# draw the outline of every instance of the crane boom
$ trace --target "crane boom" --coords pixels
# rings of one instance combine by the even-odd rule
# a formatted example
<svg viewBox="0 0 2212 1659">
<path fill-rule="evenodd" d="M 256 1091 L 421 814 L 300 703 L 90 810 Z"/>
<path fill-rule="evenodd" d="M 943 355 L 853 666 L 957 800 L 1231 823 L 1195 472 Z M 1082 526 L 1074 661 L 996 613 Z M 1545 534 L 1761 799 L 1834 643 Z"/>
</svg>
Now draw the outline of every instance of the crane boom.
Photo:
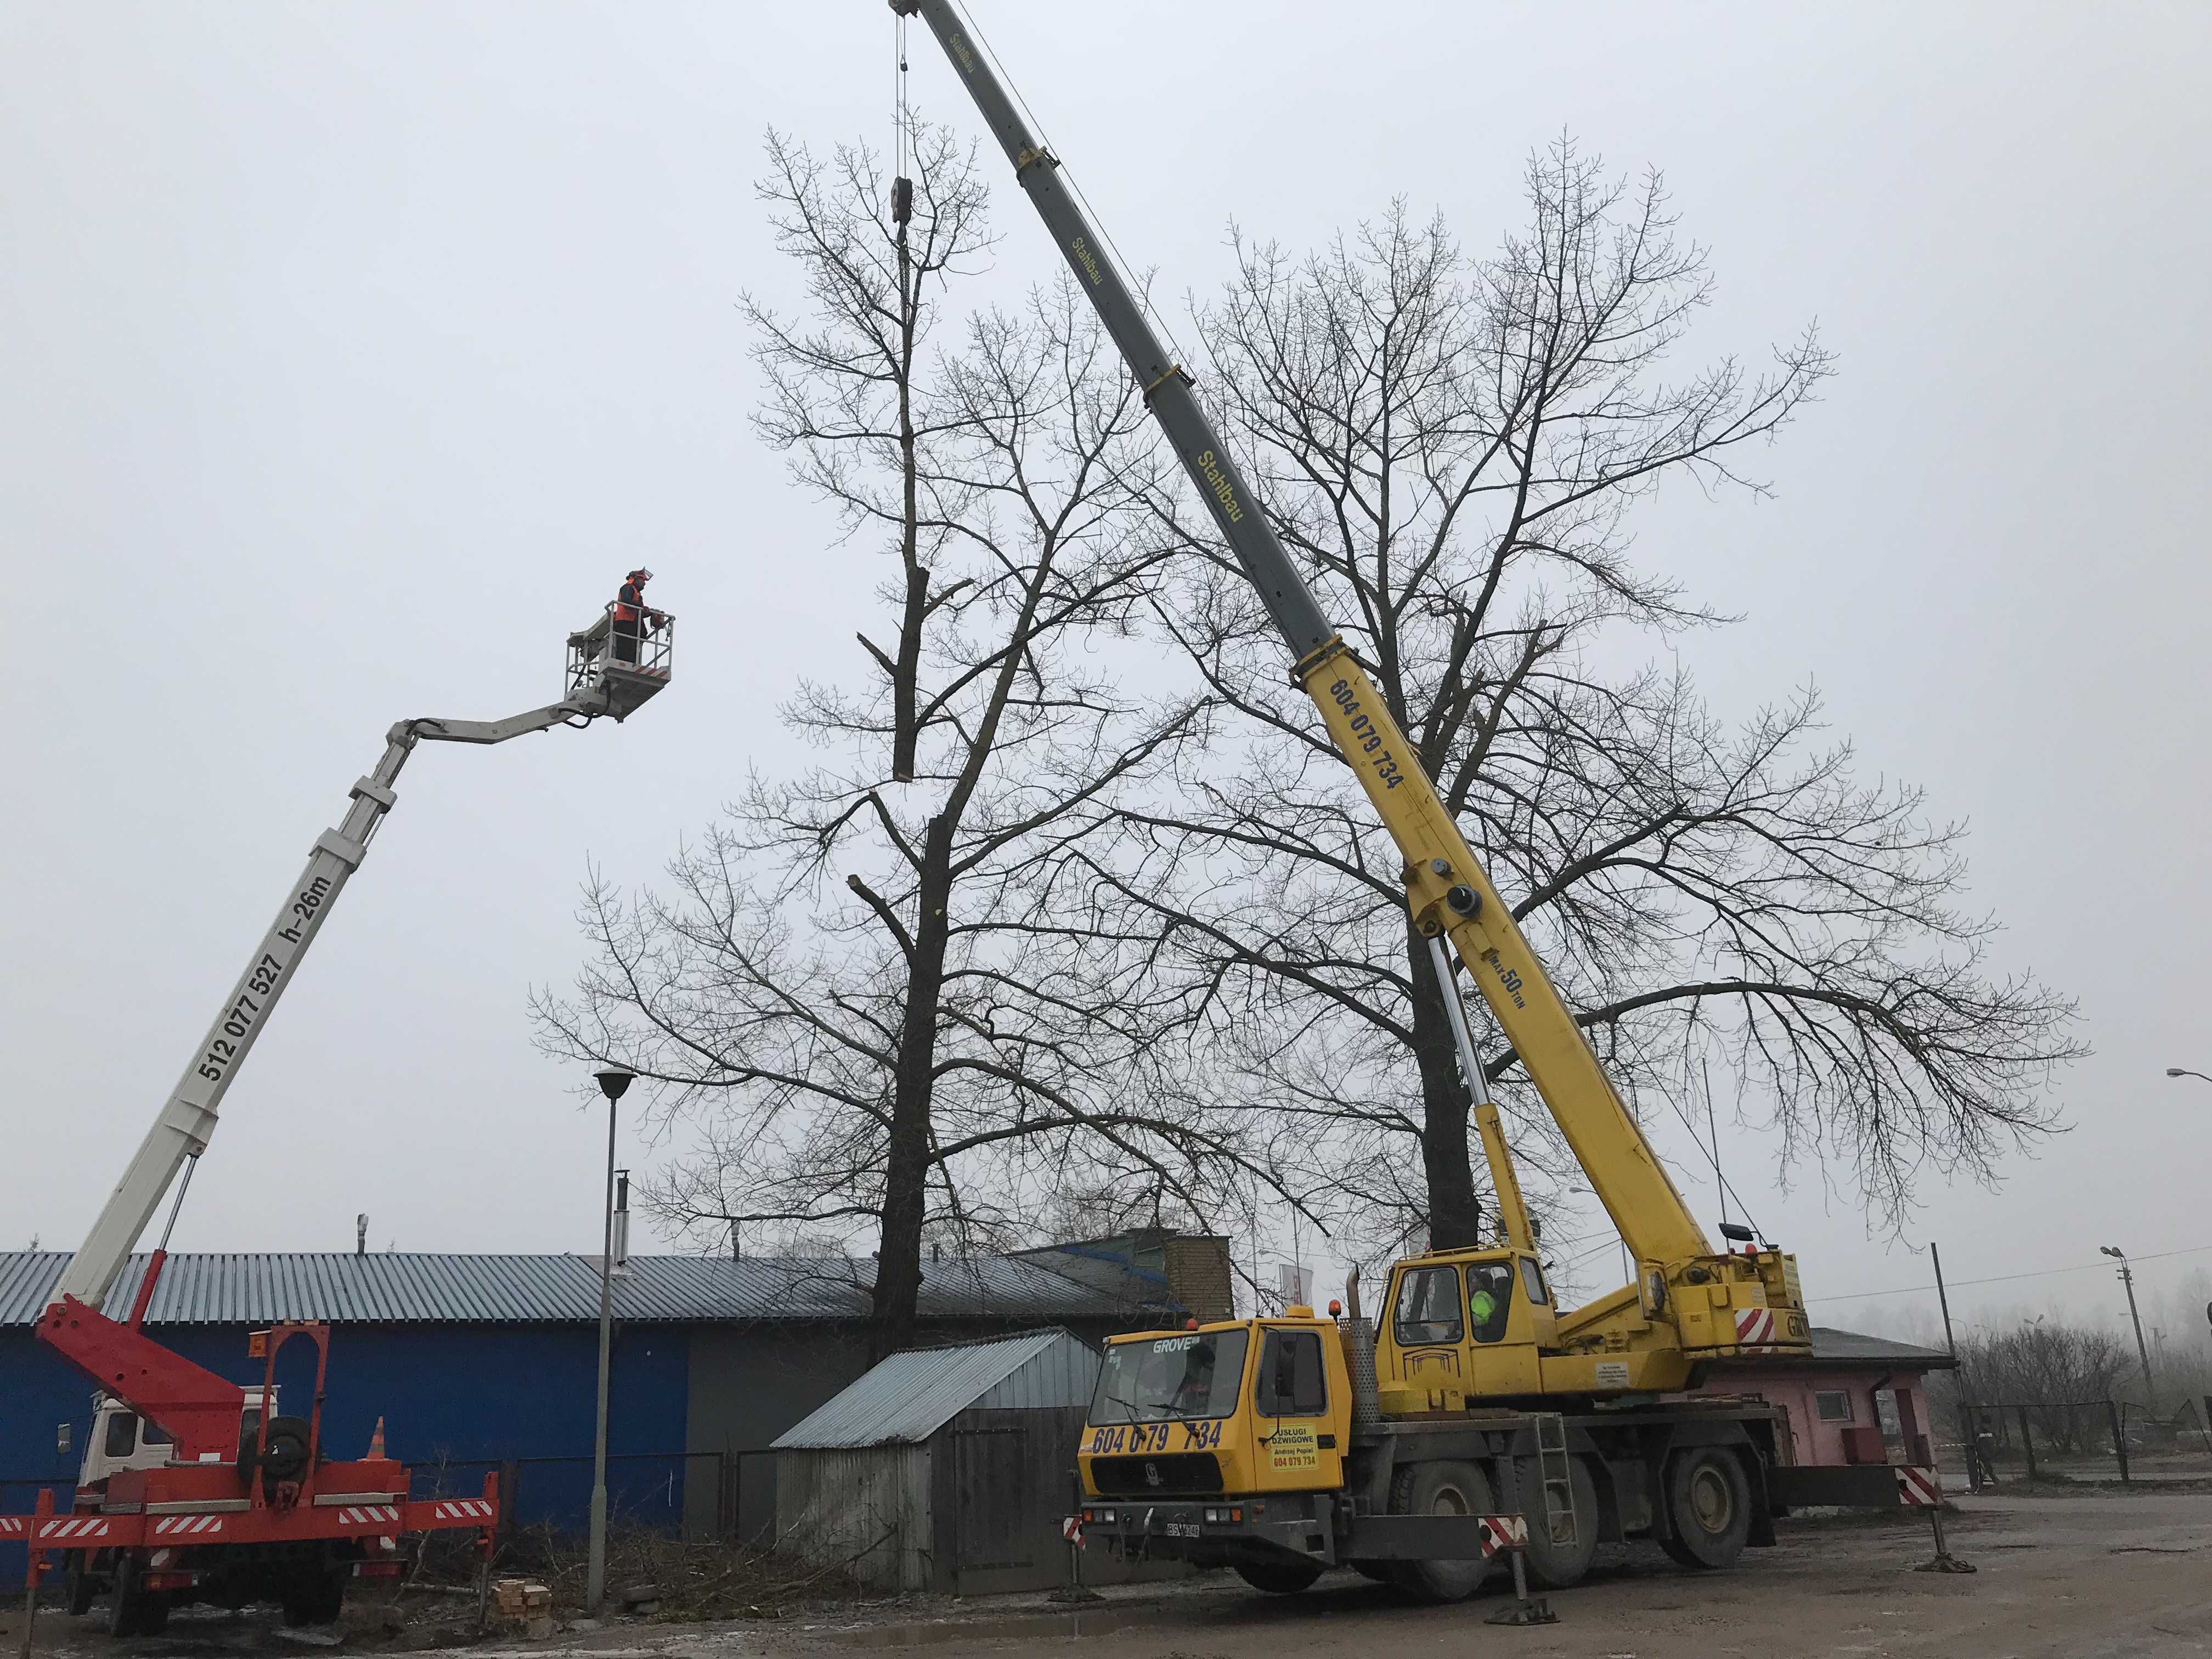
<svg viewBox="0 0 2212 1659">
<path fill-rule="evenodd" d="M 557 702 L 493 723 L 418 718 L 392 726 L 380 762 L 350 791 L 350 806 L 337 826 L 319 836 L 305 867 L 89 1231 L 49 1294 L 49 1307 L 70 1298 L 98 1309 L 179 1170 L 205 1150 L 215 1131 L 221 1103 L 384 817 L 397 799 L 392 785 L 417 743 L 423 740 L 491 744 L 559 725 L 618 712 L 603 684 L 586 688 Z"/>
<path fill-rule="evenodd" d="M 1638 1261 L 1666 1267 L 1712 1254 L 1708 1240 L 1605 1074 L 1585 1036 L 1464 839 L 1381 694 L 1324 615 L 1193 392 L 1191 376 L 1164 349 L 1091 224 L 1059 177 L 1060 162 L 1034 136 L 949 0 L 889 0 L 894 13 L 921 16 L 934 33 L 1133 374 L 1153 414 L 1291 653 L 1293 671 L 1405 859 L 1408 909 L 1425 937 L 1448 936 L 1590 1180 L 1594 1191 Z"/>
</svg>

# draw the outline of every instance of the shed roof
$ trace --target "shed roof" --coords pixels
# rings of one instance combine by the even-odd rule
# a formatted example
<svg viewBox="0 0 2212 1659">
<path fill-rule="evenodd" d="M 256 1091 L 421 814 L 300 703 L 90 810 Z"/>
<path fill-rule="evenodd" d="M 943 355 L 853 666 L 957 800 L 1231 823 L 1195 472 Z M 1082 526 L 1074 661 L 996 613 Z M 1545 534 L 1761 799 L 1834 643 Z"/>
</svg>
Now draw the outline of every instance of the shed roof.
<svg viewBox="0 0 2212 1659">
<path fill-rule="evenodd" d="M 976 1406 L 1056 1406 L 1087 1404 L 1100 1363 L 1097 1353 L 1067 1330 L 1055 1327 L 988 1341 L 902 1351 L 883 1360 L 774 1442 L 775 1449 L 832 1449 L 922 1443 L 959 1413 Z"/>
<path fill-rule="evenodd" d="M 539 1323 L 596 1321 L 599 1307 L 597 1258 L 558 1255 L 283 1253 L 172 1254 L 148 1310 L 151 1326 L 263 1324 L 282 1320 L 319 1320 L 335 1323 Z M 869 1314 L 876 1262 L 868 1258 L 636 1256 L 613 1292 L 616 1317 L 634 1323 L 854 1319 Z M 1036 1261 L 1002 1256 L 925 1262 L 918 1311 L 924 1317 L 1006 1318 L 1025 1322 L 1127 1316 L 1158 1304 L 1158 1291 L 1145 1276 L 1131 1275 L 1118 1290 L 1091 1278 L 1080 1282 Z M 0 1328 L 34 1323 L 69 1257 L 62 1252 L 0 1251 Z M 134 1255 L 106 1300 L 106 1311 L 119 1318 L 130 1307 L 147 1258 Z"/>
<path fill-rule="evenodd" d="M 1810 1353 L 1762 1353 L 1722 1361 L 1714 1366 L 1711 1387 L 1725 1390 L 1741 1387 L 1747 1376 L 1813 1370 L 1922 1371 L 1957 1369 L 1958 1361 L 1944 1352 L 1834 1328 L 1814 1326 L 1810 1330 Z"/>
<path fill-rule="evenodd" d="M 1809 1364 L 1852 1367 L 1891 1367 L 1916 1370 L 1955 1370 L 1958 1361 L 1948 1352 L 1838 1328 L 1814 1326 L 1811 1328 L 1812 1349 Z"/>
</svg>

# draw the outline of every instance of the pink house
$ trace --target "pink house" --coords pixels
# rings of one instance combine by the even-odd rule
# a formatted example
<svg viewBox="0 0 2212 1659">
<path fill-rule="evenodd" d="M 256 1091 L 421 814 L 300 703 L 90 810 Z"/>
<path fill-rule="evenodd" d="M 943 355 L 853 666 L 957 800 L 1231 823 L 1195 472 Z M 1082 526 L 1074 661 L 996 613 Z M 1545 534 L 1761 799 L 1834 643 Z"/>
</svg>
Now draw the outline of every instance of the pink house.
<svg viewBox="0 0 2212 1659">
<path fill-rule="evenodd" d="M 1697 1394 L 1758 1396 L 1784 1410 L 1792 1444 L 1784 1459 L 1800 1467 L 1833 1468 L 1883 1464 L 1932 1464 L 1934 1456 L 1923 1378 L 1929 1371 L 1955 1369 L 1956 1360 L 1942 1352 L 1829 1328 L 1814 1327 L 1809 1358 L 1745 1361 L 1708 1376 Z"/>
</svg>

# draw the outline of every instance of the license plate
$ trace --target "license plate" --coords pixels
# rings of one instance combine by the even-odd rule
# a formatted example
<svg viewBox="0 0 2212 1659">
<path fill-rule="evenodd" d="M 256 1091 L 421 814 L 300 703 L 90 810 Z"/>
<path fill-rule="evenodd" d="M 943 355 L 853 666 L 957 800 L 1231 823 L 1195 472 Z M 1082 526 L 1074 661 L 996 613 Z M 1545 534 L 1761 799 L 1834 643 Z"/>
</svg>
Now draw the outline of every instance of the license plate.
<svg viewBox="0 0 2212 1659">
<path fill-rule="evenodd" d="M 1163 1524 L 1162 1532 L 1164 1536 L 1196 1538 L 1200 1535 L 1200 1527 L 1195 1522 L 1169 1522 Z"/>
</svg>

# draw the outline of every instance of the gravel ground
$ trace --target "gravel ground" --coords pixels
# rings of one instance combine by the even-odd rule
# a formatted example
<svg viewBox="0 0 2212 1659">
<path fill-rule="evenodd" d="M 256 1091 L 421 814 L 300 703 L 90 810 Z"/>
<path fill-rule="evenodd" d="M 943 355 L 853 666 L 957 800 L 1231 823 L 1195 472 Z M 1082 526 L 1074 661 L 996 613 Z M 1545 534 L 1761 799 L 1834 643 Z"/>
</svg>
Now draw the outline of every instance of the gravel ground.
<svg viewBox="0 0 2212 1659">
<path fill-rule="evenodd" d="M 34 1652 L 60 1659 L 237 1659 L 267 1653 L 368 1655 L 438 1645 L 452 1655 L 516 1659 L 724 1659 L 911 1650 L 946 1656 L 1054 1651 L 1078 1659 L 1280 1659 L 1303 1656 L 1468 1651 L 1588 1659 L 1730 1659 L 1734 1656 L 1941 1656 L 1942 1659 L 2171 1655 L 2212 1653 L 2212 1493 L 2100 1492 L 1965 1498 L 1949 1525 L 1954 1553 L 1979 1567 L 1975 1576 L 1938 1576 L 1910 1570 L 1932 1553 L 1924 1522 L 1786 1522 L 1779 1547 L 1748 1553 L 1739 1568 L 1718 1575 L 1686 1575 L 1644 1547 L 1607 1550 L 1586 1583 L 1552 1599 L 1560 1623 L 1531 1629 L 1490 1628 L 1482 1620 L 1505 1601 L 1493 1594 L 1454 1607 L 1419 1607 L 1352 1574 L 1332 1574 L 1298 1596 L 1265 1596 L 1221 1574 L 1169 1586 L 1123 1586 L 1097 1608 L 1071 1614 L 1036 1597 L 935 1598 L 781 1609 L 785 1617 L 704 1626 L 617 1621 L 538 1641 L 461 1645 L 457 1607 L 400 1619 L 365 1601 L 337 1632 L 285 1633 L 270 1614 L 179 1611 L 163 1638 L 115 1642 L 88 1620 L 41 1613 Z M 20 1642 L 20 1610 L 0 1625 L 8 1653 Z"/>
</svg>

